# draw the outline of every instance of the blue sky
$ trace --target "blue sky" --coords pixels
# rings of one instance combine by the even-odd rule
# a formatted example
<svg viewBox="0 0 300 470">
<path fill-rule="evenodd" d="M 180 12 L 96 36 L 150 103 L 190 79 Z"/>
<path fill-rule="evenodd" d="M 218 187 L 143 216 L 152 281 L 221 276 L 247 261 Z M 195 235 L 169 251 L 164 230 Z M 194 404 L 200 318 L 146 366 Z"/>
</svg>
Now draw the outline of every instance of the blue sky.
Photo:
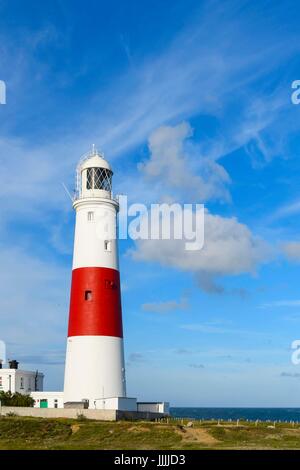
<svg viewBox="0 0 300 470">
<path fill-rule="evenodd" d="M 0 173 L 1 177 L 0 262 L 0 337 L 8 344 L 8 356 L 20 359 L 23 368 L 38 368 L 46 373 L 46 388 L 53 390 L 62 388 L 72 254 L 74 219 L 71 203 L 62 186 L 62 181 L 72 192 L 77 161 L 94 143 L 104 152 L 114 169 L 114 192 L 128 195 L 129 201 L 147 204 L 169 200 L 185 203 L 204 203 L 206 208 L 204 249 L 189 257 L 179 245 L 173 243 L 120 241 L 120 265 L 123 289 L 123 307 L 128 393 L 145 400 L 164 399 L 177 406 L 299 406 L 300 367 L 291 363 L 291 342 L 300 338 L 300 222 L 300 107 L 291 103 L 292 82 L 300 78 L 300 37 L 298 20 L 300 8 L 296 1 L 132 1 L 54 0 L 44 1 L 0 0 L 0 77 L 7 85 L 7 105 L 0 105 Z"/>
</svg>

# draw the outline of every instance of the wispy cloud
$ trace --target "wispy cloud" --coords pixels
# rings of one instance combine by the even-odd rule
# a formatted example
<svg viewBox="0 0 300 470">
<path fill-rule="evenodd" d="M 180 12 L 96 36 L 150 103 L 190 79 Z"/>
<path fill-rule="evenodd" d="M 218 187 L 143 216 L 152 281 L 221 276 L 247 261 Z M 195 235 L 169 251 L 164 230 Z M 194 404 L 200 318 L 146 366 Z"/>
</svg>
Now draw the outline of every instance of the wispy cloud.
<svg viewBox="0 0 300 470">
<path fill-rule="evenodd" d="M 179 301 L 173 300 L 162 302 L 146 303 L 141 306 L 144 311 L 156 313 L 166 313 L 179 310 L 186 310 L 189 306 L 187 298 L 183 298 Z"/>
<path fill-rule="evenodd" d="M 39 354 L 31 355 L 26 355 L 19 353 L 17 358 L 20 364 L 22 368 L 22 364 L 29 365 L 27 364 L 34 365 L 45 365 L 43 366 L 52 365 L 63 365 L 65 362 L 65 350 L 60 351 L 51 351 L 45 352 L 41 351 Z"/>
<path fill-rule="evenodd" d="M 300 200 L 296 200 L 289 203 L 283 205 L 278 208 L 271 214 L 267 217 L 267 223 L 277 222 L 278 221 L 296 214 L 300 212 Z"/>
<path fill-rule="evenodd" d="M 134 352 L 129 354 L 127 362 L 126 361 L 127 366 L 136 365 L 142 364 L 142 363 L 146 362 L 145 354 L 143 353 L 138 352 Z"/>
<path fill-rule="evenodd" d="M 291 378 L 300 378 L 300 373 L 294 373 L 283 372 L 279 375 L 282 377 Z"/>
<path fill-rule="evenodd" d="M 262 308 L 270 308 L 289 307 L 299 307 L 300 305 L 300 300 L 296 299 L 297 300 L 280 300 L 264 303 L 259 307 Z"/>
<path fill-rule="evenodd" d="M 249 291 L 244 288 L 226 288 L 218 282 L 218 280 L 214 274 L 207 272 L 203 271 L 196 274 L 196 281 L 199 286 L 204 292 L 213 294 L 222 295 L 226 294 L 227 295 L 233 295 L 241 298 L 242 299 L 246 299 L 249 295 Z"/>
<path fill-rule="evenodd" d="M 49 345 L 56 346 L 61 351 L 64 347 L 68 308 L 69 270 L 48 260 L 43 261 L 19 248 L 0 247 L 0 251 L 3 267 L 0 271 L 0 280 L 4 294 L 0 300 L 1 322 L 1 339 L 7 342 L 9 356 L 46 356 L 42 352 L 45 348 L 45 337 Z"/>
<path fill-rule="evenodd" d="M 289 260 L 297 263 L 300 262 L 300 242 L 298 241 L 294 241 L 290 242 L 287 242 L 282 245 L 282 250 L 285 255 Z"/>
<path fill-rule="evenodd" d="M 175 353 L 181 355 L 192 354 L 195 352 L 185 348 L 179 348 L 174 351 Z"/>
<path fill-rule="evenodd" d="M 231 335 L 262 336 L 269 336 L 262 332 L 242 329 L 236 328 L 232 328 L 225 326 L 207 322 L 207 323 L 183 324 L 179 328 L 190 331 L 203 333 L 208 334 L 226 334 Z"/>
</svg>

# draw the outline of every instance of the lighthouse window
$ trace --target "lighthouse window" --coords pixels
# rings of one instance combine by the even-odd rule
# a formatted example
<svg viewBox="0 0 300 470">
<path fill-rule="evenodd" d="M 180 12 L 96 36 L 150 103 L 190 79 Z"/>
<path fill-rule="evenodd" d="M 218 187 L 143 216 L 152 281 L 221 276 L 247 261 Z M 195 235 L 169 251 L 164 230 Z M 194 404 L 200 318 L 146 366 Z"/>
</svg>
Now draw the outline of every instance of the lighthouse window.
<svg viewBox="0 0 300 470">
<path fill-rule="evenodd" d="M 117 286 L 115 282 L 111 280 L 106 280 L 105 283 L 105 287 L 108 289 L 113 289 L 113 290 L 117 288 Z"/>
<path fill-rule="evenodd" d="M 89 211 L 87 215 L 88 222 L 89 221 L 93 221 L 94 219 L 94 212 L 90 211 Z"/>
<path fill-rule="evenodd" d="M 95 188 L 98 189 L 107 189 L 106 186 L 105 181 L 106 183 L 106 170 L 104 169 L 99 168 L 95 168 Z"/>
<path fill-rule="evenodd" d="M 87 189 L 92 189 L 93 187 L 93 168 L 88 168 L 87 171 Z"/>
<path fill-rule="evenodd" d="M 105 251 L 111 251 L 111 241 L 109 240 L 105 240 L 104 243 L 104 247 Z"/>
<path fill-rule="evenodd" d="M 85 300 L 87 301 L 91 301 L 92 299 L 92 291 L 88 290 L 86 290 L 85 293 Z"/>
<path fill-rule="evenodd" d="M 87 184 L 87 189 L 93 189 L 111 191 L 111 180 L 112 174 L 111 170 L 109 170 L 105 168 L 88 168 L 87 171 L 87 180 L 86 186 Z"/>
</svg>

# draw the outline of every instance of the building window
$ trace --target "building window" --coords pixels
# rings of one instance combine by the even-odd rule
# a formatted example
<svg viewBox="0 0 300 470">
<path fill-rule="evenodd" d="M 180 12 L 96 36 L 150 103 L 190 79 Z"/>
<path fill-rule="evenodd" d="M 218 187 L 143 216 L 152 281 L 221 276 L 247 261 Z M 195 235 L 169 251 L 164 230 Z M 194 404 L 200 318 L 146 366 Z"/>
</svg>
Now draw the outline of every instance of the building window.
<svg viewBox="0 0 300 470">
<path fill-rule="evenodd" d="M 111 241 L 109 240 L 105 240 L 104 243 L 104 247 L 105 251 L 111 251 Z"/>
<path fill-rule="evenodd" d="M 85 295 L 84 297 L 86 301 L 91 301 L 92 299 L 92 292 L 91 290 L 87 290 L 85 291 Z"/>
<path fill-rule="evenodd" d="M 2 375 L 0 378 L 0 388 L 1 390 L 3 386 L 2 381 Z"/>
<path fill-rule="evenodd" d="M 58 401 L 56 398 L 54 401 L 54 408 L 58 408 Z"/>
<path fill-rule="evenodd" d="M 94 212 L 90 211 L 87 213 L 87 217 L 88 221 L 93 221 L 94 219 Z"/>
<path fill-rule="evenodd" d="M 24 389 L 24 379 L 22 376 L 20 379 L 20 389 Z"/>
<path fill-rule="evenodd" d="M 105 283 L 105 287 L 108 289 L 115 289 L 117 288 L 117 284 L 114 281 L 110 280 L 106 280 Z"/>
</svg>

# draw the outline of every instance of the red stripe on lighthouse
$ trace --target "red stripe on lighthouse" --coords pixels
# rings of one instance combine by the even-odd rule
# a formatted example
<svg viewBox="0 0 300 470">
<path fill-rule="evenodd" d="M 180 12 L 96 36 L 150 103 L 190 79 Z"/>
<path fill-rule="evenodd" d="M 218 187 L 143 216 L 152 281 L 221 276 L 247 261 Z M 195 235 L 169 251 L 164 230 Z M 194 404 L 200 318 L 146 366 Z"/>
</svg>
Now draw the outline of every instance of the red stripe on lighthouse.
<svg viewBox="0 0 300 470">
<path fill-rule="evenodd" d="M 118 271 L 110 268 L 88 267 L 74 269 L 72 273 L 72 280 L 70 306 L 68 336 L 95 335 L 104 336 L 123 337 L 122 326 L 122 318 L 120 288 L 120 277 Z"/>
</svg>

